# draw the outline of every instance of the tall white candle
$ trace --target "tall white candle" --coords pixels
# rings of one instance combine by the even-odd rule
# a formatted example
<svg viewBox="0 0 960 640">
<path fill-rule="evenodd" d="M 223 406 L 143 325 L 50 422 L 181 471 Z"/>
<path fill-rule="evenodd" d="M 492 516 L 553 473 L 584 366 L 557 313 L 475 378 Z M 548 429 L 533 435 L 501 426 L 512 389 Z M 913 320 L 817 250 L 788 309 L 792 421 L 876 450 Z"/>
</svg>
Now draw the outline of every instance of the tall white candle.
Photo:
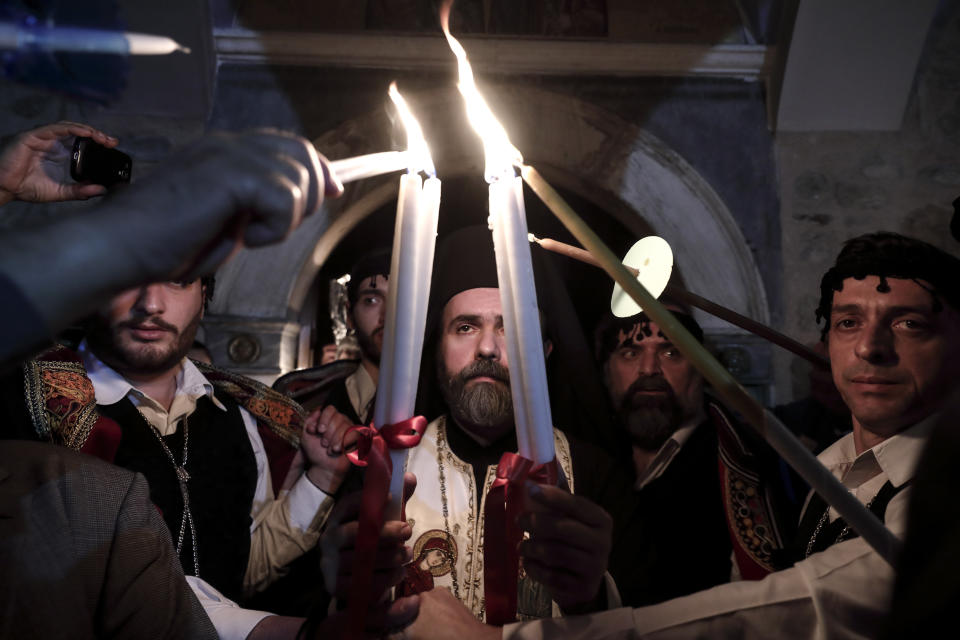
<svg viewBox="0 0 960 640">
<path fill-rule="evenodd" d="M 555 456 L 552 420 L 546 376 L 542 334 L 529 246 L 521 179 L 515 176 L 506 176 L 491 183 L 489 189 L 489 204 L 506 338 L 519 451 L 521 455 L 539 464 L 551 461 Z"/>
<path fill-rule="evenodd" d="M 526 403 L 522 401 L 521 360 L 518 341 L 509 338 L 516 334 L 517 320 L 512 287 L 513 279 L 508 252 L 503 249 L 507 246 L 504 218 L 511 217 L 515 200 L 508 180 L 496 180 L 489 185 L 488 192 L 489 221 L 493 238 L 502 312 L 506 336 L 506 346 L 511 378 L 511 390 L 513 399 L 515 427 L 518 441 L 518 454 L 532 460 L 532 448 L 529 435 L 530 429 Z"/>
<path fill-rule="evenodd" d="M 399 388 L 409 374 L 409 358 L 412 329 L 409 322 L 416 302 L 416 267 L 414 254 L 417 225 L 422 196 L 422 180 L 418 174 L 401 175 L 400 181 L 384 328 L 376 402 L 374 410 L 374 424 L 377 429 L 412 417 L 412 409 L 404 416 L 398 410 L 405 398 Z M 390 452 L 393 469 L 391 484 L 391 501 L 385 514 L 387 520 L 399 518 L 402 494 L 402 481 L 407 451 L 399 450 Z"/>
<path fill-rule="evenodd" d="M 465 99 L 468 121 L 481 137 L 485 154 L 485 177 L 489 185 L 489 203 L 506 337 L 519 453 L 538 464 L 549 462 L 555 457 L 551 416 L 546 381 L 545 364 L 523 201 L 521 180 L 515 176 L 514 165 L 522 164 L 522 155 L 511 143 L 506 132 L 494 115 L 476 86 L 472 70 L 463 47 L 451 34 L 449 28 L 449 2 L 441 10 L 441 25 L 447 40 L 458 61 L 459 80 L 458 89 Z"/>
<path fill-rule="evenodd" d="M 415 371 L 419 372 L 422 354 L 433 266 L 441 197 L 441 181 L 435 177 L 431 177 L 424 181 L 417 237 L 418 245 L 417 258 L 417 300 L 415 311 L 417 315 L 415 323 L 413 356 L 414 360 L 413 366 Z M 416 393 L 415 385 L 412 393 Z"/>
</svg>

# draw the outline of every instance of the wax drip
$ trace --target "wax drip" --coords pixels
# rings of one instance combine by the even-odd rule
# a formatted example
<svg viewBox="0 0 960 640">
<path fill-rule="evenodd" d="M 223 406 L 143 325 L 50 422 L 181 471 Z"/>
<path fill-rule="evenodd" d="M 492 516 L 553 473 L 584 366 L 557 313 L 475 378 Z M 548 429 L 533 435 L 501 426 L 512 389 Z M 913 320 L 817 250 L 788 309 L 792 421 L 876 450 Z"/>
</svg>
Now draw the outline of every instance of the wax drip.
<svg viewBox="0 0 960 640">
<path fill-rule="evenodd" d="M 887 281 L 886 276 L 879 276 L 879 284 L 877 285 L 876 290 L 881 293 L 890 293 L 891 289 Z"/>
</svg>

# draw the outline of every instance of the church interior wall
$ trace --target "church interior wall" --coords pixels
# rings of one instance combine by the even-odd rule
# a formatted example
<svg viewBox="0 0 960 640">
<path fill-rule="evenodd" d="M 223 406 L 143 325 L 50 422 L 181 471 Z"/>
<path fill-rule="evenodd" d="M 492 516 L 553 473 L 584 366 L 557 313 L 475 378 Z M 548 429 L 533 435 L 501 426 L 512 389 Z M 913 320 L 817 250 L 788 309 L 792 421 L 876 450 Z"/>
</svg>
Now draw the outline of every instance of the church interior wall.
<svg viewBox="0 0 960 640">
<path fill-rule="evenodd" d="M 813 319 L 818 280 L 846 238 L 869 231 L 888 229 L 920 237 L 956 254 L 956 243 L 947 232 L 953 199 L 960 195 L 960 13 L 955 2 L 946 2 L 930 33 L 901 129 L 893 132 L 770 132 L 767 88 L 760 82 L 729 79 L 670 78 L 483 76 L 480 81 L 524 85 L 575 98 L 609 112 L 661 139 L 703 177 L 733 216 L 760 273 L 772 326 L 807 343 L 819 337 Z M 384 108 L 386 85 L 394 79 L 413 93 L 453 85 L 453 71 L 429 73 L 224 64 L 218 68 L 208 115 L 145 115 L 89 105 L 22 86 L 5 84 L 0 92 L 0 138 L 62 118 L 89 123 L 120 137 L 122 149 L 134 156 L 137 172 L 145 173 L 181 145 L 208 130 L 274 126 L 314 139 L 354 116 Z M 272 312 L 276 305 L 264 305 L 262 312 L 226 319 L 249 324 L 251 333 L 271 336 L 260 345 L 260 356 L 292 364 L 296 352 L 289 347 L 297 328 L 290 317 Z M 786 401 L 805 392 L 805 367 L 799 360 L 773 349 L 773 401 Z M 0 210 L 0 227 L 36 223 L 48 217 L 91 206 L 90 202 L 54 205 L 9 205 Z M 220 364 L 244 370 L 226 356 L 226 344 L 214 352 Z M 178 90 L 177 76 L 160 77 L 170 93 Z M 255 280 L 244 284 L 252 292 L 259 288 Z M 307 245 L 296 258 L 306 261 Z M 227 11 L 223 3 L 214 3 L 216 11 Z"/>
</svg>

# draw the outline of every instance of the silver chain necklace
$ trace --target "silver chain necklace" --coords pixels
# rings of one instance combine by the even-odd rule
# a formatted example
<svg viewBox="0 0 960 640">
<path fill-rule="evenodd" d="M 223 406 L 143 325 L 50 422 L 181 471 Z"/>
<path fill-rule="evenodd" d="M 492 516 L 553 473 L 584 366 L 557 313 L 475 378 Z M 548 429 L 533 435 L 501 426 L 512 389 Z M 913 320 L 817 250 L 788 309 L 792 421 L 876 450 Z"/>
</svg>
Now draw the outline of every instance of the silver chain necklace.
<svg viewBox="0 0 960 640">
<path fill-rule="evenodd" d="M 184 507 L 179 532 L 176 550 L 179 558 L 182 551 L 187 526 L 189 523 L 194 570 L 194 576 L 200 578 L 198 558 L 197 539 L 194 522 L 191 511 L 187 483 L 191 478 L 186 469 L 188 458 L 189 428 L 187 416 L 183 417 L 182 422 L 184 433 L 184 439 L 182 457 L 182 463 L 178 465 L 171 451 L 167 445 L 158 429 L 147 420 L 138 409 L 138 413 L 156 437 L 173 466 L 181 494 Z"/>
<path fill-rule="evenodd" d="M 815 529 L 811 537 L 808 542 L 806 549 L 805 558 L 812 555 L 815 544 L 823 528 L 829 520 L 829 513 L 832 506 L 828 504 Z M 850 525 L 846 524 L 835 539 L 833 543 L 834 544 L 844 541 L 851 531 Z M 872 506 L 877 496 L 875 496 L 864 506 L 869 510 Z"/>
</svg>

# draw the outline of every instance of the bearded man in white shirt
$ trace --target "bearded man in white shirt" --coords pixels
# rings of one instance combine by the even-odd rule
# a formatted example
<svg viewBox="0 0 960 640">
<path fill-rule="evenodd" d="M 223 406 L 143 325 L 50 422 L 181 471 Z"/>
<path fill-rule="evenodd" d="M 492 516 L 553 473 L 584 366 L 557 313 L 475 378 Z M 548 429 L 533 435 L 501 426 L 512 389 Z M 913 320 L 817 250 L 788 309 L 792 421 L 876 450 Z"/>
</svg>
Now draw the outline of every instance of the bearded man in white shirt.
<svg viewBox="0 0 960 640">
<path fill-rule="evenodd" d="M 834 381 L 852 414 L 853 431 L 820 454 L 819 460 L 898 536 L 903 536 L 910 482 L 929 431 L 960 378 L 960 260 L 924 242 L 885 232 L 857 237 L 846 244 L 833 268 L 823 277 L 818 317 L 827 320 L 823 335 L 828 344 Z M 735 582 L 648 607 L 619 609 L 585 616 L 527 622 L 499 628 L 480 626 L 450 595 L 438 590 L 421 595 L 420 616 L 405 635 L 416 638 L 660 638 L 727 637 L 751 638 L 878 637 L 890 600 L 895 571 L 828 507 L 811 495 L 803 519 L 814 530 L 798 537 L 798 561 L 791 568 L 773 573 L 763 580 Z M 560 514 L 575 499 L 545 487 L 541 490 L 554 500 L 553 511 Z"/>
</svg>

